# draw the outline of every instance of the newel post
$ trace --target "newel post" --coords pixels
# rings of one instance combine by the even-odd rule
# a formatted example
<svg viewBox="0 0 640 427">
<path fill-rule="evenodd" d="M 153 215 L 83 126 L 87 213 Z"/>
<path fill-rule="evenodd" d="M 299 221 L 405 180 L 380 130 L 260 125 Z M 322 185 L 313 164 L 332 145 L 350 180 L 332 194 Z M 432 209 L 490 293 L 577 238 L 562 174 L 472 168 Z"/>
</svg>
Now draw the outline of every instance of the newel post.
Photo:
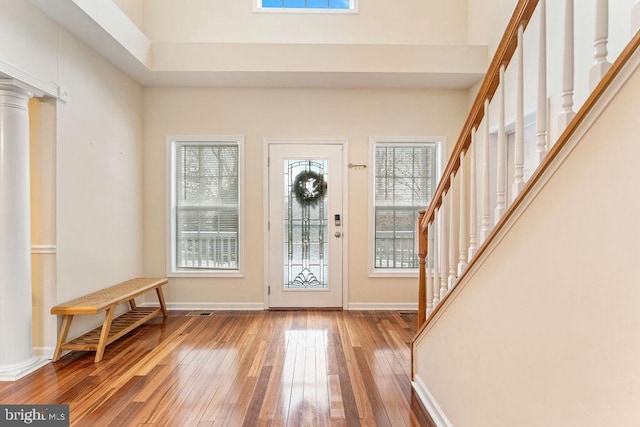
<svg viewBox="0 0 640 427">
<path fill-rule="evenodd" d="M 426 213 L 426 210 L 420 210 L 417 222 L 418 253 L 419 261 L 419 274 L 418 319 L 418 329 L 426 322 L 426 306 L 427 302 L 426 275 L 425 261 L 428 248 L 428 229 L 422 230 L 422 221 Z"/>
</svg>

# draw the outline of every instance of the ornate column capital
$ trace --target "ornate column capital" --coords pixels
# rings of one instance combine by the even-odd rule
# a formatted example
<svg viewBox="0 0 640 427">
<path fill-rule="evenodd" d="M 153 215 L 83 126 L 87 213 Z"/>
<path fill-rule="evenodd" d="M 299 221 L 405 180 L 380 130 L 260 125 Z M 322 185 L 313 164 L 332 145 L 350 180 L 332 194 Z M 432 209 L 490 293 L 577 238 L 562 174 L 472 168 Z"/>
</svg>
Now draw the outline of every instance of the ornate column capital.
<svg viewBox="0 0 640 427">
<path fill-rule="evenodd" d="M 0 78 L 0 91 L 8 91 L 16 94 L 17 95 L 23 95 L 28 98 L 35 97 L 44 97 L 44 92 L 26 84 L 18 80 L 11 78 Z"/>
</svg>

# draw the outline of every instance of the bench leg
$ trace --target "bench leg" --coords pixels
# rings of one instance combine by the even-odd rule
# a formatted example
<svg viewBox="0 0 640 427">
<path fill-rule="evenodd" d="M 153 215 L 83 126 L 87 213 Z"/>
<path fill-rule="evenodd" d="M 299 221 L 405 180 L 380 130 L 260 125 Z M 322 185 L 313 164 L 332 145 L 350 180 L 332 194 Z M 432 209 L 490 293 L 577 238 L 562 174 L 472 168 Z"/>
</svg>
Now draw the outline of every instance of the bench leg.
<svg viewBox="0 0 640 427">
<path fill-rule="evenodd" d="M 133 298 L 128 301 L 131 309 L 133 310 L 134 309 L 137 307 L 135 300 L 135 298 Z"/>
<path fill-rule="evenodd" d="M 156 287 L 156 291 L 161 309 L 164 317 L 168 317 L 168 313 L 166 307 L 164 296 L 161 287 Z"/>
<path fill-rule="evenodd" d="M 54 363 L 60 359 L 62 350 L 62 346 L 66 341 L 72 320 L 74 316 L 72 315 L 64 315 L 63 317 L 61 326 L 59 331 L 58 336 L 56 347 L 52 360 Z"/>
<path fill-rule="evenodd" d="M 99 341 L 95 357 L 94 362 L 99 362 L 102 360 L 109 335 L 109 333 L 115 310 L 116 306 L 112 306 L 106 310 L 104 323 L 103 324 Z"/>
</svg>

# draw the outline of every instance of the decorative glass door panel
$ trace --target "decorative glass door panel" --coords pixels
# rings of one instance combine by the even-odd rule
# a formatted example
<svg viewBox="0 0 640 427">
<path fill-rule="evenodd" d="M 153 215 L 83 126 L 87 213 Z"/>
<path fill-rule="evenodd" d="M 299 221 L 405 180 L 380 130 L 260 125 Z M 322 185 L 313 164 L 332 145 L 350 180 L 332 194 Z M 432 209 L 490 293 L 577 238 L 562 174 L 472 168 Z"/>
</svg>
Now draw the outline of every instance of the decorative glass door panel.
<svg viewBox="0 0 640 427">
<path fill-rule="evenodd" d="M 327 289 L 327 202 L 325 195 L 327 189 L 325 171 L 327 167 L 327 160 L 317 159 L 315 160 L 284 160 L 285 182 L 284 195 L 285 210 L 284 226 L 285 230 L 284 279 L 284 289 Z"/>
<path fill-rule="evenodd" d="M 330 144 L 269 144 L 269 252 L 268 273 L 270 290 L 269 303 L 270 307 L 342 307 L 342 226 L 339 219 L 342 208 L 342 145 Z"/>
</svg>

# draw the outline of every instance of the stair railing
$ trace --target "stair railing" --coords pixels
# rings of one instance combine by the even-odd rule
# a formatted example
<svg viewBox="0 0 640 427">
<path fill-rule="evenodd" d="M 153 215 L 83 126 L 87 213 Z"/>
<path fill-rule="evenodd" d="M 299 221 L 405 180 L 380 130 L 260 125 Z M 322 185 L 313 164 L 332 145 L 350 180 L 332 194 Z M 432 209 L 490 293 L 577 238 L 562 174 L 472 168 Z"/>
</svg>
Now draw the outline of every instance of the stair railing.
<svg viewBox="0 0 640 427">
<path fill-rule="evenodd" d="M 419 296 L 418 324 L 422 331 L 429 317 L 440 309 L 450 292 L 478 258 L 563 147 L 609 83 L 617 74 L 640 43 L 640 1 L 627 11 L 614 10 L 617 16 L 631 16 L 631 43 L 624 39 L 624 48 L 613 65 L 608 60 L 610 6 L 608 0 L 597 0 L 593 30 L 593 65 L 587 71 L 589 88 L 580 92 L 586 95 L 577 114 L 574 98 L 575 64 L 575 27 L 574 0 L 550 3 L 545 0 L 519 0 L 482 83 L 429 206 L 418 218 Z M 553 12 L 563 14 L 562 51 L 561 67 L 549 67 L 547 5 L 557 8 Z M 531 33 L 537 38 L 537 66 L 525 66 L 525 36 L 525 31 L 535 14 L 537 24 Z M 525 83 L 535 82 L 534 113 L 525 114 Z M 562 82 L 558 94 L 548 95 L 549 71 L 560 73 L 555 80 Z M 515 118 L 507 122 L 506 115 L 508 96 L 515 97 Z M 533 67 L 537 73 L 534 79 L 527 75 Z M 617 7 L 625 7 L 621 1 L 613 3 Z M 557 122 L 552 122 L 548 117 L 557 115 Z"/>
</svg>

